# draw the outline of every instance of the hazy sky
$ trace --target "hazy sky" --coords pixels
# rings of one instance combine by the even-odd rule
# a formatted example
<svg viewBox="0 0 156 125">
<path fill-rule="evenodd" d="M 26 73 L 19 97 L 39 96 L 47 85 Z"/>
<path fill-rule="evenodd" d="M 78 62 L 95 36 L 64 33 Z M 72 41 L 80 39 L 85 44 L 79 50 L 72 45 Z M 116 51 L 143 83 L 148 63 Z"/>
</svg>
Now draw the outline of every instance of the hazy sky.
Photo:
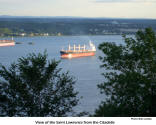
<svg viewBox="0 0 156 125">
<path fill-rule="evenodd" d="M 156 20 L 156 0 L 0 0 L 0 15 L 4 15 L 23 16 L 72 16 L 91 17 L 107 17 L 128 18 L 155 18 Z"/>
</svg>

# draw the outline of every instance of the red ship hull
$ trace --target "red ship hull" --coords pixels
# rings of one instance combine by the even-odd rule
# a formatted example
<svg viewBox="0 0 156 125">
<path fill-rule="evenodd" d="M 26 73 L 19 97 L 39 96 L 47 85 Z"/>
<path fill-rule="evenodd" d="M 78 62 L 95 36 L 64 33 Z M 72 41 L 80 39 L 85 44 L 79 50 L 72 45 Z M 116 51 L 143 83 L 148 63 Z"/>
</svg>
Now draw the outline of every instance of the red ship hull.
<svg viewBox="0 0 156 125">
<path fill-rule="evenodd" d="M 62 51 L 61 56 L 61 58 L 76 58 L 80 57 L 93 56 L 95 55 L 95 52 L 84 52 L 80 53 L 82 52 L 78 53 L 73 53 L 75 52 L 71 53 L 63 53 Z"/>
<path fill-rule="evenodd" d="M 12 40 L 0 40 L 0 47 L 9 46 L 14 46 L 15 44 L 16 43 Z"/>
</svg>

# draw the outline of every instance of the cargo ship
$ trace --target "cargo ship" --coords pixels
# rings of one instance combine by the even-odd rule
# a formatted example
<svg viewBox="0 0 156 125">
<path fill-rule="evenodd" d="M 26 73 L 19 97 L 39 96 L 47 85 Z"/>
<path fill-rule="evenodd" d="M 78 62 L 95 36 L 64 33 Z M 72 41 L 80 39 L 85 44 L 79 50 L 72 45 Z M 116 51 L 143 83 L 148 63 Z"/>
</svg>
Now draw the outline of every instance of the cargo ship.
<svg viewBox="0 0 156 125">
<path fill-rule="evenodd" d="M 78 45 L 77 47 L 75 44 L 72 46 L 69 45 L 68 48 L 68 50 L 61 49 L 63 50 L 60 51 L 61 57 L 62 58 L 75 58 L 79 57 L 94 56 L 95 55 L 96 49 L 95 45 L 90 41 L 89 44 L 89 46 L 84 45 L 82 46 Z"/>
<path fill-rule="evenodd" d="M 14 46 L 15 44 L 15 40 L 14 42 L 13 38 L 10 40 L 0 40 L 0 47 L 7 46 Z"/>
</svg>

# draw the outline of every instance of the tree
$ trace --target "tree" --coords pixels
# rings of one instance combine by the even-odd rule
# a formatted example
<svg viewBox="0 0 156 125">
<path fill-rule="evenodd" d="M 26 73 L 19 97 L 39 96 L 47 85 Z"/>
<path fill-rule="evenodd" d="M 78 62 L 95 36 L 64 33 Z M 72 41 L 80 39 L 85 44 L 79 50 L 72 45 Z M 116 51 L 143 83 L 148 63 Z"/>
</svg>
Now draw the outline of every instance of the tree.
<svg viewBox="0 0 156 125">
<path fill-rule="evenodd" d="M 4 35 L 2 34 L 7 35 L 8 35 L 12 33 L 12 31 L 8 28 L 0 28 L 0 35 Z"/>
<path fill-rule="evenodd" d="M 35 117 L 42 116 L 40 117 L 47 116 L 67 116 L 67 113 L 72 112 L 72 107 L 77 105 L 79 99 L 76 97 L 78 93 L 74 90 L 73 86 L 75 82 L 74 78 L 70 76 L 68 72 L 64 73 L 60 73 L 61 69 L 57 68 L 59 62 L 54 60 L 48 61 L 47 59 L 47 55 L 46 53 L 42 54 L 37 54 L 31 53 L 33 54 L 29 54 L 26 58 L 24 57 L 18 59 L 18 63 L 13 63 L 9 68 L 5 68 L 5 66 L 1 65 L 0 68 L 0 74 L 1 78 L 0 85 L 0 115 L 3 116 L 26 116 Z"/>
<path fill-rule="evenodd" d="M 103 101 L 99 107 L 95 112 L 95 116 L 107 116 L 111 117 L 116 116 L 130 116 L 128 117 L 137 116 L 156 116 L 156 37 L 154 32 L 151 28 L 147 28 L 143 31 L 137 31 L 135 38 L 129 38 L 123 35 L 124 43 L 120 45 L 116 45 L 115 43 L 102 43 L 98 48 L 103 51 L 105 57 L 99 57 L 104 64 L 100 66 L 106 70 L 103 74 L 106 80 L 102 83 L 98 85 L 102 93 L 103 93 L 108 97 Z"/>
</svg>

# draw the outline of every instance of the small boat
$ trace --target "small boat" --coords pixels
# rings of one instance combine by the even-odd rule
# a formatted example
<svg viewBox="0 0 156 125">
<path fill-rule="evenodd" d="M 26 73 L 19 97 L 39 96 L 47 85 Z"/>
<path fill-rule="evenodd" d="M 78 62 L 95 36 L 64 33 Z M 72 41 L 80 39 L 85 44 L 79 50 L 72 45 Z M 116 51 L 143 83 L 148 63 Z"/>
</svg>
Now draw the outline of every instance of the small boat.
<svg viewBox="0 0 156 125">
<path fill-rule="evenodd" d="M 28 42 L 29 45 L 34 45 L 34 43 L 32 42 Z"/>
<path fill-rule="evenodd" d="M 0 40 L 0 47 L 9 46 L 14 46 L 15 45 L 15 41 L 13 40 L 13 36 L 11 40 Z"/>
<path fill-rule="evenodd" d="M 69 45 L 68 48 L 68 50 L 63 50 L 63 48 L 60 52 L 61 56 L 61 58 L 75 58 L 79 57 L 94 56 L 95 55 L 96 49 L 95 45 L 90 41 L 89 44 L 89 46 L 84 45 L 82 46 L 78 45 L 77 47 L 76 45 L 72 46 Z"/>
<path fill-rule="evenodd" d="M 22 44 L 22 42 L 16 42 L 16 44 Z"/>
</svg>

